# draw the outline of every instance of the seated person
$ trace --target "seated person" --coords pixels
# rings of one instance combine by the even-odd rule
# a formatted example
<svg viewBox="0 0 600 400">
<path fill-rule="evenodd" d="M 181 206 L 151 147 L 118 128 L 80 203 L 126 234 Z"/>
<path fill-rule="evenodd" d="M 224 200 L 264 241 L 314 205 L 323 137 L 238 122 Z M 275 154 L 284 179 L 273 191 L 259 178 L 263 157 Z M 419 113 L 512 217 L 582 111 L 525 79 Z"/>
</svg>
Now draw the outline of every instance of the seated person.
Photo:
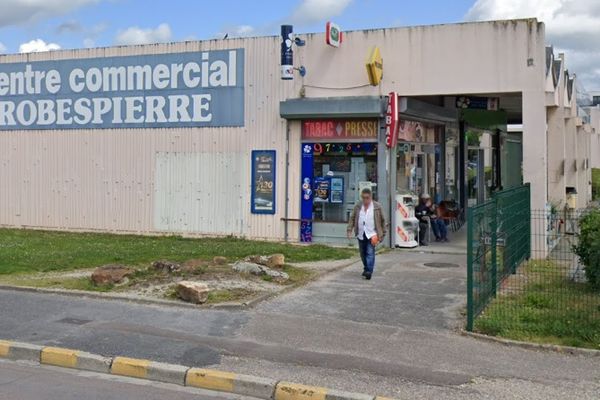
<svg viewBox="0 0 600 400">
<path fill-rule="evenodd" d="M 439 218 L 433 205 L 430 196 L 427 194 L 422 194 L 420 198 L 419 203 L 415 210 L 415 215 L 419 222 L 420 229 L 419 232 L 419 243 L 423 246 L 427 246 L 427 234 L 430 223 L 437 242 L 441 241 L 448 242 L 447 233 L 447 228 L 443 219 Z"/>
<path fill-rule="evenodd" d="M 415 216 L 419 222 L 419 245 L 424 246 L 428 245 L 427 239 L 427 235 L 429 227 L 429 222 L 433 214 L 433 210 L 428 206 L 431 204 L 430 200 L 430 196 L 427 194 L 422 194 L 419 199 L 419 203 L 415 209 Z"/>
</svg>

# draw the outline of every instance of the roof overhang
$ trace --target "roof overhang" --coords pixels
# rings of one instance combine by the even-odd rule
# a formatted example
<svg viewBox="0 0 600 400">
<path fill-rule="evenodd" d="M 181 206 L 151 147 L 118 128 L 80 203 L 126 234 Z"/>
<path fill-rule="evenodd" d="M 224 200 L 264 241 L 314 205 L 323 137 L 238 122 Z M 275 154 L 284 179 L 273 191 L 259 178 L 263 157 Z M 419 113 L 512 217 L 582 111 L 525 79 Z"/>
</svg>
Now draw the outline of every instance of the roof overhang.
<svg viewBox="0 0 600 400">
<path fill-rule="evenodd" d="M 384 97 L 374 96 L 357 96 L 353 97 L 336 97 L 314 98 L 306 98 L 290 99 L 280 102 L 280 117 L 290 120 L 307 119 L 332 118 L 379 118 L 384 116 L 385 108 L 385 101 Z"/>
</svg>

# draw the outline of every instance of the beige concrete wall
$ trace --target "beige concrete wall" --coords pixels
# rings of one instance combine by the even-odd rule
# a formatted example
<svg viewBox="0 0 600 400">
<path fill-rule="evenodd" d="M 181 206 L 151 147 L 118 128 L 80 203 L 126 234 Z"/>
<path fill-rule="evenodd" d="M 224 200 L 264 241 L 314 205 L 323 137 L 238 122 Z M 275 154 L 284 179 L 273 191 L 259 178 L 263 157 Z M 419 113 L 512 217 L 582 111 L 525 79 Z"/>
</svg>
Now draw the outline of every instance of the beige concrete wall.
<svg viewBox="0 0 600 400">
<path fill-rule="evenodd" d="M 592 168 L 600 168 L 600 106 L 589 108 L 590 118 L 590 123 L 592 131 L 590 142 L 591 142 L 590 149 L 590 164 Z"/>
<path fill-rule="evenodd" d="M 276 216 L 250 215 L 249 196 L 239 196 L 239 187 L 248 187 L 250 167 L 236 180 L 226 168 L 215 168 L 214 182 L 232 182 L 214 201 L 238 195 L 230 206 L 240 210 L 240 224 L 232 227 L 215 216 L 214 223 L 220 225 L 197 233 L 234 233 L 253 237 L 283 239 L 285 200 L 289 196 L 289 218 L 299 218 L 299 186 L 300 124 L 290 122 L 290 154 L 289 193 L 285 193 L 286 122 L 279 117 L 279 101 L 300 96 L 317 97 L 371 95 L 383 95 L 395 89 L 400 95 L 435 95 L 509 93 L 523 93 L 524 179 L 532 184 L 533 207 L 540 209 L 546 205 L 547 158 L 546 141 L 544 26 L 533 20 L 524 20 L 346 32 L 342 47 L 337 50 L 326 45 L 323 34 L 303 35 L 307 46 L 296 49 L 295 64 L 305 66 L 309 74 L 290 82 L 281 82 L 279 74 L 279 37 L 267 37 L 66 51 L 0 57 L 0 62 L 14 62 L 240 48 L 245 48 L 245 126 L 240 128 L 133 129 L 3 132 L 0 136 L 0 205 L 0 225 L 50 228 L 146 232 L 158 231 L 156 223 L 156 159 L 158 153 L 223 153 L 223 160 L 234 156 L 247 157 L 252 149 L 277 149 L 277 212 Z M 374 45 L 380 46 L 384 60 L 384 80 L 379 87 L 368 86 L 364 62 Z M 292 239 L 298 236 L 297 223 L 291 223 L 289 232 Z M 188 228 L 178 225 L 170 229 L 187 232 Z"/>
</svg>

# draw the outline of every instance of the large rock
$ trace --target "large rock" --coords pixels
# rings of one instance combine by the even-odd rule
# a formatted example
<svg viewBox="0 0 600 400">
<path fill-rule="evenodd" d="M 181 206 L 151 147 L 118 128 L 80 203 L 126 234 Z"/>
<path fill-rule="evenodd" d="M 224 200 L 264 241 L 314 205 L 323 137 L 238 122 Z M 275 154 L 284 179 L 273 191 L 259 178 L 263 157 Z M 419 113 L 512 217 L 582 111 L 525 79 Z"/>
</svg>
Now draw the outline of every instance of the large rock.
<svg viewBox="0 0 600 400">
<path fill-rule="evenodd" d="M 264 275 L 263 266 L 259 264 L 253 262 L 245 261 L 239 261 L 234 264 L 232 268 L 235 272 L 255 275 L 259 276 Z"/>
<path fill-rule="evenodd" d="M 285 256 L 282 254 L 274 254 L 270 256 L 269 256 L 265 265 L 270 268 L 282 268 L 285 264 Z"/>
<path fill-rule="evenodd" d="M 262 265 L 266 265 L 268 261 L 268 257 L 267 256 L 255 255 L 250 255 L 252 256 L 248 256 L 243 260 L 250 263 L 253 263 Z"/>
<path fill-rule="evenodd" d="M 92 282 L 96 285 L 100 285 L 115 284 L 122 282 L 126 278 L 130 276 L 134 273 L 134 269 L 119 265 L 114 265 L 105 265 L 97 268 L 92 272 L 91 278 Z"/>
<path fill-rule="evenodd" d="M 227 258 L 222 256 L 215 256 L 213 259 L 213 263 L 216 265 L 226 265 L 227 263 Z"/>
<path fill-rule="evenodd" d="M 183 300 L 189 302 L 197 304 L 202 304 L 207 301 L 210 290 L 206 284 L 199 282 L 186 281 L 182 281 L 177 284 L 176 289 L 177 296 Z"/>
<path fill-rule="evenodd" d="M 250 274 L 258 276 L 268 276 L 272 278 L 277 281 L 286 281 L 289 279 L 289 275 L 282 271 L 278 271 L 265 266 L 259 264 L 246 261 L 238 261 L 233 265 L 232 269 L 236 272 L 246 274 Z"/>
<path fill-rule="evenodd" d="M 157 270 L 160 271 L 167 273 L 172 273 L 181 271 L 181 264 L 174 262 L 166 260 L 160 260 L 152 262 L 152 267 Z"/>
<path fill-rule="evenodd" d="M 267 267 L 263 267 L 265 270 L 265 275 L 269 276 L 274 280 L 278 282 L 283 282 L 288 280 L 290 276 L 286 273 L 282 271 L 275 270 Z"/>
</svg>

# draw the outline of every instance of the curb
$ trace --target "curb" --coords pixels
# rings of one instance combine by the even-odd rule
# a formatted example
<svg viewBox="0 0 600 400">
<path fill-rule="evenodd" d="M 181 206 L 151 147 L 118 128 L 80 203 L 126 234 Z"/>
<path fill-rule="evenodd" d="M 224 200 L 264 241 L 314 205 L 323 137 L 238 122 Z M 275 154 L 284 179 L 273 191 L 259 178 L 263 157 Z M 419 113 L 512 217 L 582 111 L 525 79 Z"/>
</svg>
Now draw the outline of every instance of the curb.
<svg viewBox="0 0 600 400">
<path fill-rule="evenodd" d="M 460 334 L 463 336 L 512 347 L 516 347 L 530 350 L 545 351 L 578 356 L 593 357 L 600 357 L 600 350 L 582 348 L 567 346 L 547 344 L 534 343 L 496 337 L 478 333 L 465 331 L 466 330 L 460 330 Z"/>
<path fill-rule="evenodd" d="M 106 357 L 81 351 L 56 347 L 35 345 L 13 341 L 0 340 L 0 359 L 5 358 L 14 361 L 25 361 L 36 362 L 40 364 L 103 373 L 174 384 L 178 385 L 228 393 L 268 400 L 394 400 L 389 398 L 334 390 L 326 388 L 279 381 L 272 379 L 239 374 L 211 369 L 191 368 L 184 366 L 118 356 L 114 357 Z"/>
<path fill-rule="evenodd" d="M 288 382 L 279 382 L 276 387 L 274 396 L 274 400 L 373 400 L 373 396 L 327 389 L 327 388 L 311 386 L 296 384 Z"/>
<path fill-rule="evenodd" d="M 163 382 L 184 385 L 186 373 L 188 369 L 187 367 L 176 365 L 149 361 L 149 360 L 136 359 L 124 357 L 115 357 L 112 361 L 110 372 L 111 374 Z"/>
<path fill-rule="evenodd" d="M 111 363 L 111 359 L 89 353 L 54 347 L 45 347 L 41 349 L 40 359 L 40 363 L 62 367 L 85 370 L 103 373 L 109 373 Z"/>
</svg>

